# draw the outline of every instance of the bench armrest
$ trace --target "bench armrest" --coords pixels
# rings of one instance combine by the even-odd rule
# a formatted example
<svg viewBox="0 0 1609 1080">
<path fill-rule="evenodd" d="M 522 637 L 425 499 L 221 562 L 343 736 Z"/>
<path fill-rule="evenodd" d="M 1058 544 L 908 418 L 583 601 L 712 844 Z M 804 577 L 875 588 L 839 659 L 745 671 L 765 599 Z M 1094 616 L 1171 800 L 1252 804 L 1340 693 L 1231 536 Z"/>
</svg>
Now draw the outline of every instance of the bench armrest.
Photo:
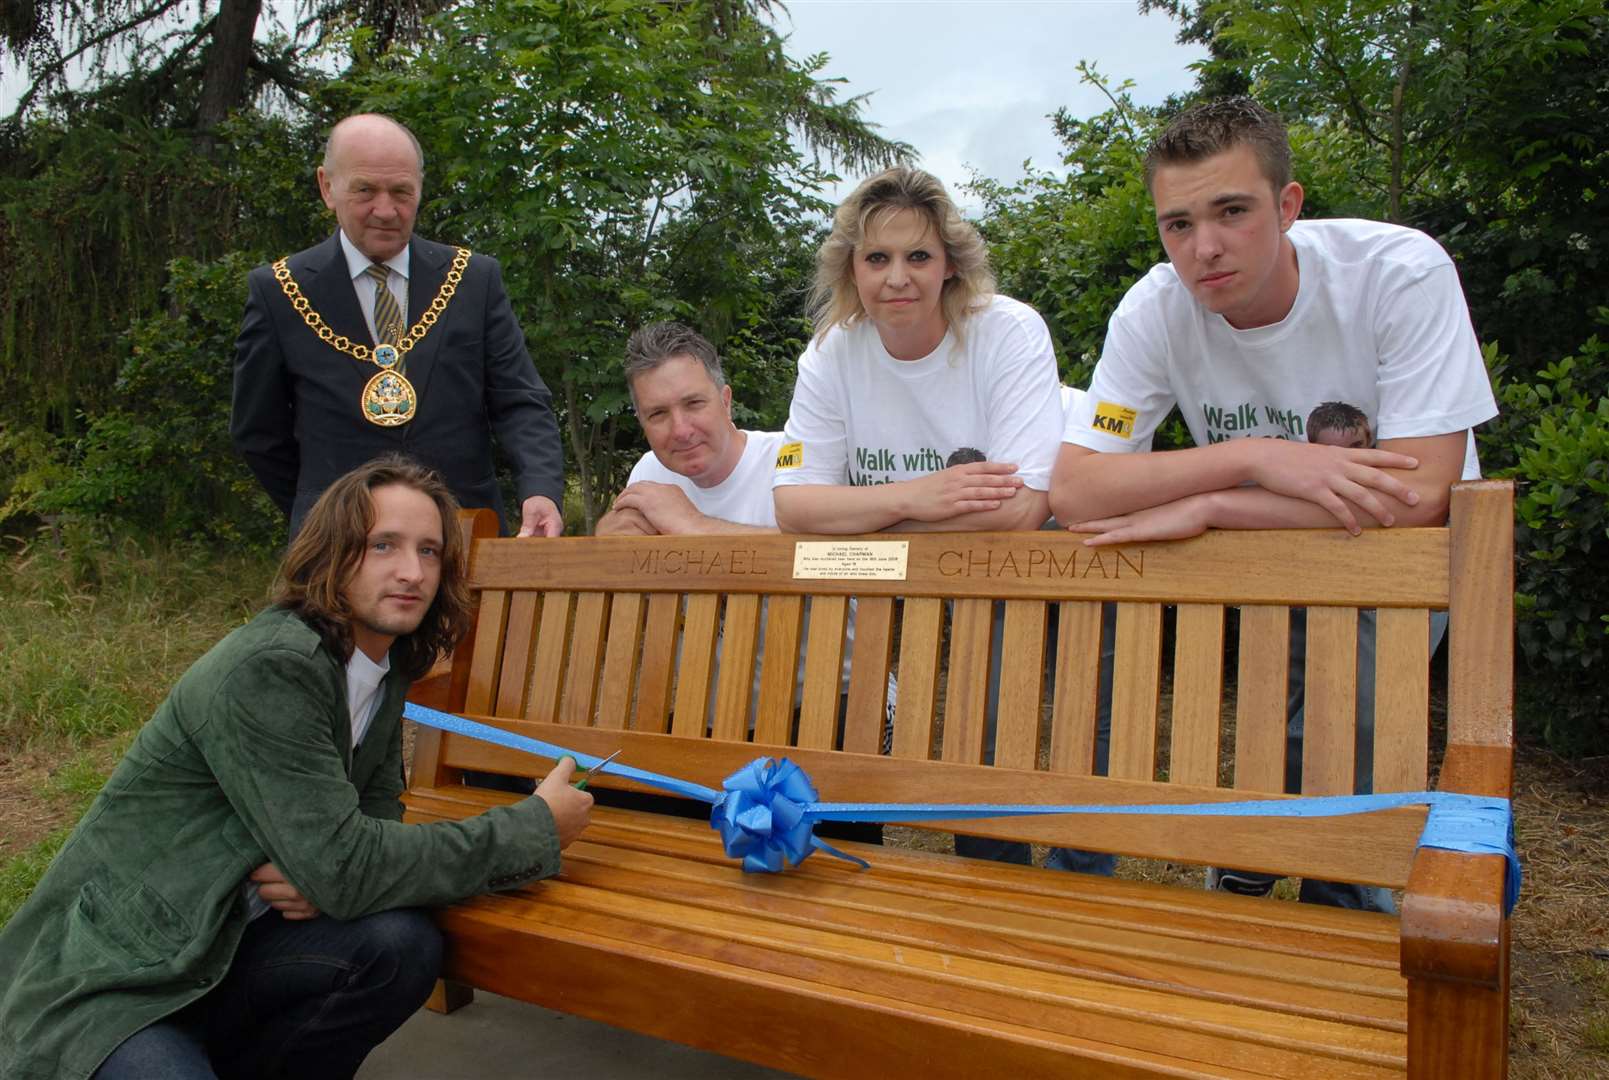
<svg viewBox="0 0 1609 1080">
<path fill-rule="evenodd" d="M 1414 855 L 1403 906 L 1401 926 L 1401 971 L 1406 978 L 1467 982 L 1497 990 L 1506 980 L 1506 962 L 1504 905 L 1506 861 L 1500 856 L 1421 848 Z M 1497 746 L 1450 745 L 1440 777 L 1440 789 L 1509 798 L 1512 790 L 1512 748 Z"/>
</svg>

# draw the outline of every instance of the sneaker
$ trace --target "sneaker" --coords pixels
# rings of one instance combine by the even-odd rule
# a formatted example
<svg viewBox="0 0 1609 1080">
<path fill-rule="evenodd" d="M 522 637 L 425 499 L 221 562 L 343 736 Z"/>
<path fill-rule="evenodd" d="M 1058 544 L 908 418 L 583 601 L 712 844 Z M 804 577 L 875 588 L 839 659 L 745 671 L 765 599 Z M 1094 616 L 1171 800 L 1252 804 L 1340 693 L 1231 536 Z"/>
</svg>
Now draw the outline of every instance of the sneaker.
<svg viewBox="0 0 1609 1080">
<path fill-rule="evenodd" d="M 1267 897 L 1271 895 L 1276 879 L 1269 876 L 1215 868 L 1208 868 L 1206 874 L 1206 889 L 1216 891 L 1224 891 L 1238 895 L 1254 897 Z"/>
</svg>

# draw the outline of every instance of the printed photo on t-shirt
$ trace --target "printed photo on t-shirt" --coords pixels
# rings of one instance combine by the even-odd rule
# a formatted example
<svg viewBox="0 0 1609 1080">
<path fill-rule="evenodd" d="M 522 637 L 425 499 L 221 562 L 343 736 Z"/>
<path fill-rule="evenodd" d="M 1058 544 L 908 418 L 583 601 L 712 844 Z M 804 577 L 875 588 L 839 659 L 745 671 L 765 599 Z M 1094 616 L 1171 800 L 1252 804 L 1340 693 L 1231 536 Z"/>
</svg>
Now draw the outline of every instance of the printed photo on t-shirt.
<svg viewBox="0 0 1609 1080">
<path fill-rule="evenodd" d="M 1352 449 L 1369 449 L 1375 446 L 1375 440 L 1368 416 L 1358 407 L 1343 401 L 1328 401 L 1316 406 L 1306 419 L 1306 438 L 1309 443 L 1337 446 Z"/>
</svg>

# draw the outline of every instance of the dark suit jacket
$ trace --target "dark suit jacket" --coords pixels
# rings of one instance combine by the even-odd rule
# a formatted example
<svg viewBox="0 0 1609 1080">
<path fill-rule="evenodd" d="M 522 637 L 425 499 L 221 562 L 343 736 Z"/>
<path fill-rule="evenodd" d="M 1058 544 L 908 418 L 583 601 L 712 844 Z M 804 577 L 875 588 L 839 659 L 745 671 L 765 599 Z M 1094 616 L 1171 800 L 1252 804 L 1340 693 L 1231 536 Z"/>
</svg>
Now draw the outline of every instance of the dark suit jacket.
<svg viewBox="0 0 1609 1080">
<path fill-rule="evenodd" d="M 361 415 L 360 399 L 366 382 L 380 369 L 324 344 L 291 306 L 267 265 L 250 272 L 248 300 L 235 356 L 231 429 L 234 445 L 272 498 L 289 517 L 293 537 L 314 500 L 339 476 L 384 453 L 401 452 L 438 471 L 464 506 L 502 509 L 491 450 L 492 431 L 514 464 L 519 500 L 540 493 L 562 506 L 563 455 L 550 394 L 534 368 L 493 258 L 473 256 L 441 318 L 405 357 L 405 374 L 419 396 L 416 414 L 409 423 L 391 428 L 376 427 Z M 363 344 L 372 342 L 336 233 L 323 243 L 289 257 L 289 268 L 305 297 L 333 330 Z M 416 237 L 411 241 L 408 325 L 412 326 L 437 294 L 452 261 L 454 249 Z"/>
</svg>

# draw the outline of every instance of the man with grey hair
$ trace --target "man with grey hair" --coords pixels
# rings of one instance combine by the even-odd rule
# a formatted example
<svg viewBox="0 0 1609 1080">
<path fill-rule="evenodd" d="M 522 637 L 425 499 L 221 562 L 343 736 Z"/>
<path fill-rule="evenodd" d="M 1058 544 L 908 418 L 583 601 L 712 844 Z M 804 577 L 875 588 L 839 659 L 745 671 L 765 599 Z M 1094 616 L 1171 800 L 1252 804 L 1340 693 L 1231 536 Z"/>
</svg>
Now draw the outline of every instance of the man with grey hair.
<svg viewBox="0 0 1609 1080">
<path fill-rule="evenodd" d="M 784 441 L 782 433 L 738 430 L 731 416 L 732 390 L 726 383 L 715 348 L 702 336 L 681 323 L 661 322 L 642 327 L 629 338 L 624 371 L 633 406 L 650 447 L 630 473 L 628 484 L 595 528 L 596 535 L 721 534 L 777 531 L 771 483 L 776 457 Z"/>
<path fill-rule="evenodd" d="M 332 128 L 317 177 L 322 198 L 339 223 L 333 236 L 314 247 L 253 271 L 235 358 L 231 432 L 234 444 L 274 502 L 287 514 L 293 537 L 317 496 L 339 476 L 382 454 L 402 453 L 438 471 L 463 506 L 503 509 L 491 451 L 493 433 L 516 471 L 521 536 L 557 536 L 562 530 L 563 455 L 549 392 L 534 368 L 494 260 L 412 235 L 423 188 L 424 158 L 419 142 L 404 126 L 382 115 L 349 116 Z"/>
<path fill-rule="evenodd" d="M 650 446 L 631 472 L 628 483 L 594 530 L 597 535 L 698 535 L 778 532 L 772 495 L 772 476 L 785 436 L 780 432 L 738 430 L 731 416 L 732 390 L 726 383 L 715 348 L 701 335 L 681 323 L 661 322 L 641 327 L 628 340 L 624 372 L 635 411 Z M 823 834 L 880 843 L 881 827 L 855 825 L 830 829 Z M 852 642 L 854 613 L 852 600 L 846 635 Z M 887 700 L 890 724 L 894 691 L 891 678 Z"/>
</svg>

